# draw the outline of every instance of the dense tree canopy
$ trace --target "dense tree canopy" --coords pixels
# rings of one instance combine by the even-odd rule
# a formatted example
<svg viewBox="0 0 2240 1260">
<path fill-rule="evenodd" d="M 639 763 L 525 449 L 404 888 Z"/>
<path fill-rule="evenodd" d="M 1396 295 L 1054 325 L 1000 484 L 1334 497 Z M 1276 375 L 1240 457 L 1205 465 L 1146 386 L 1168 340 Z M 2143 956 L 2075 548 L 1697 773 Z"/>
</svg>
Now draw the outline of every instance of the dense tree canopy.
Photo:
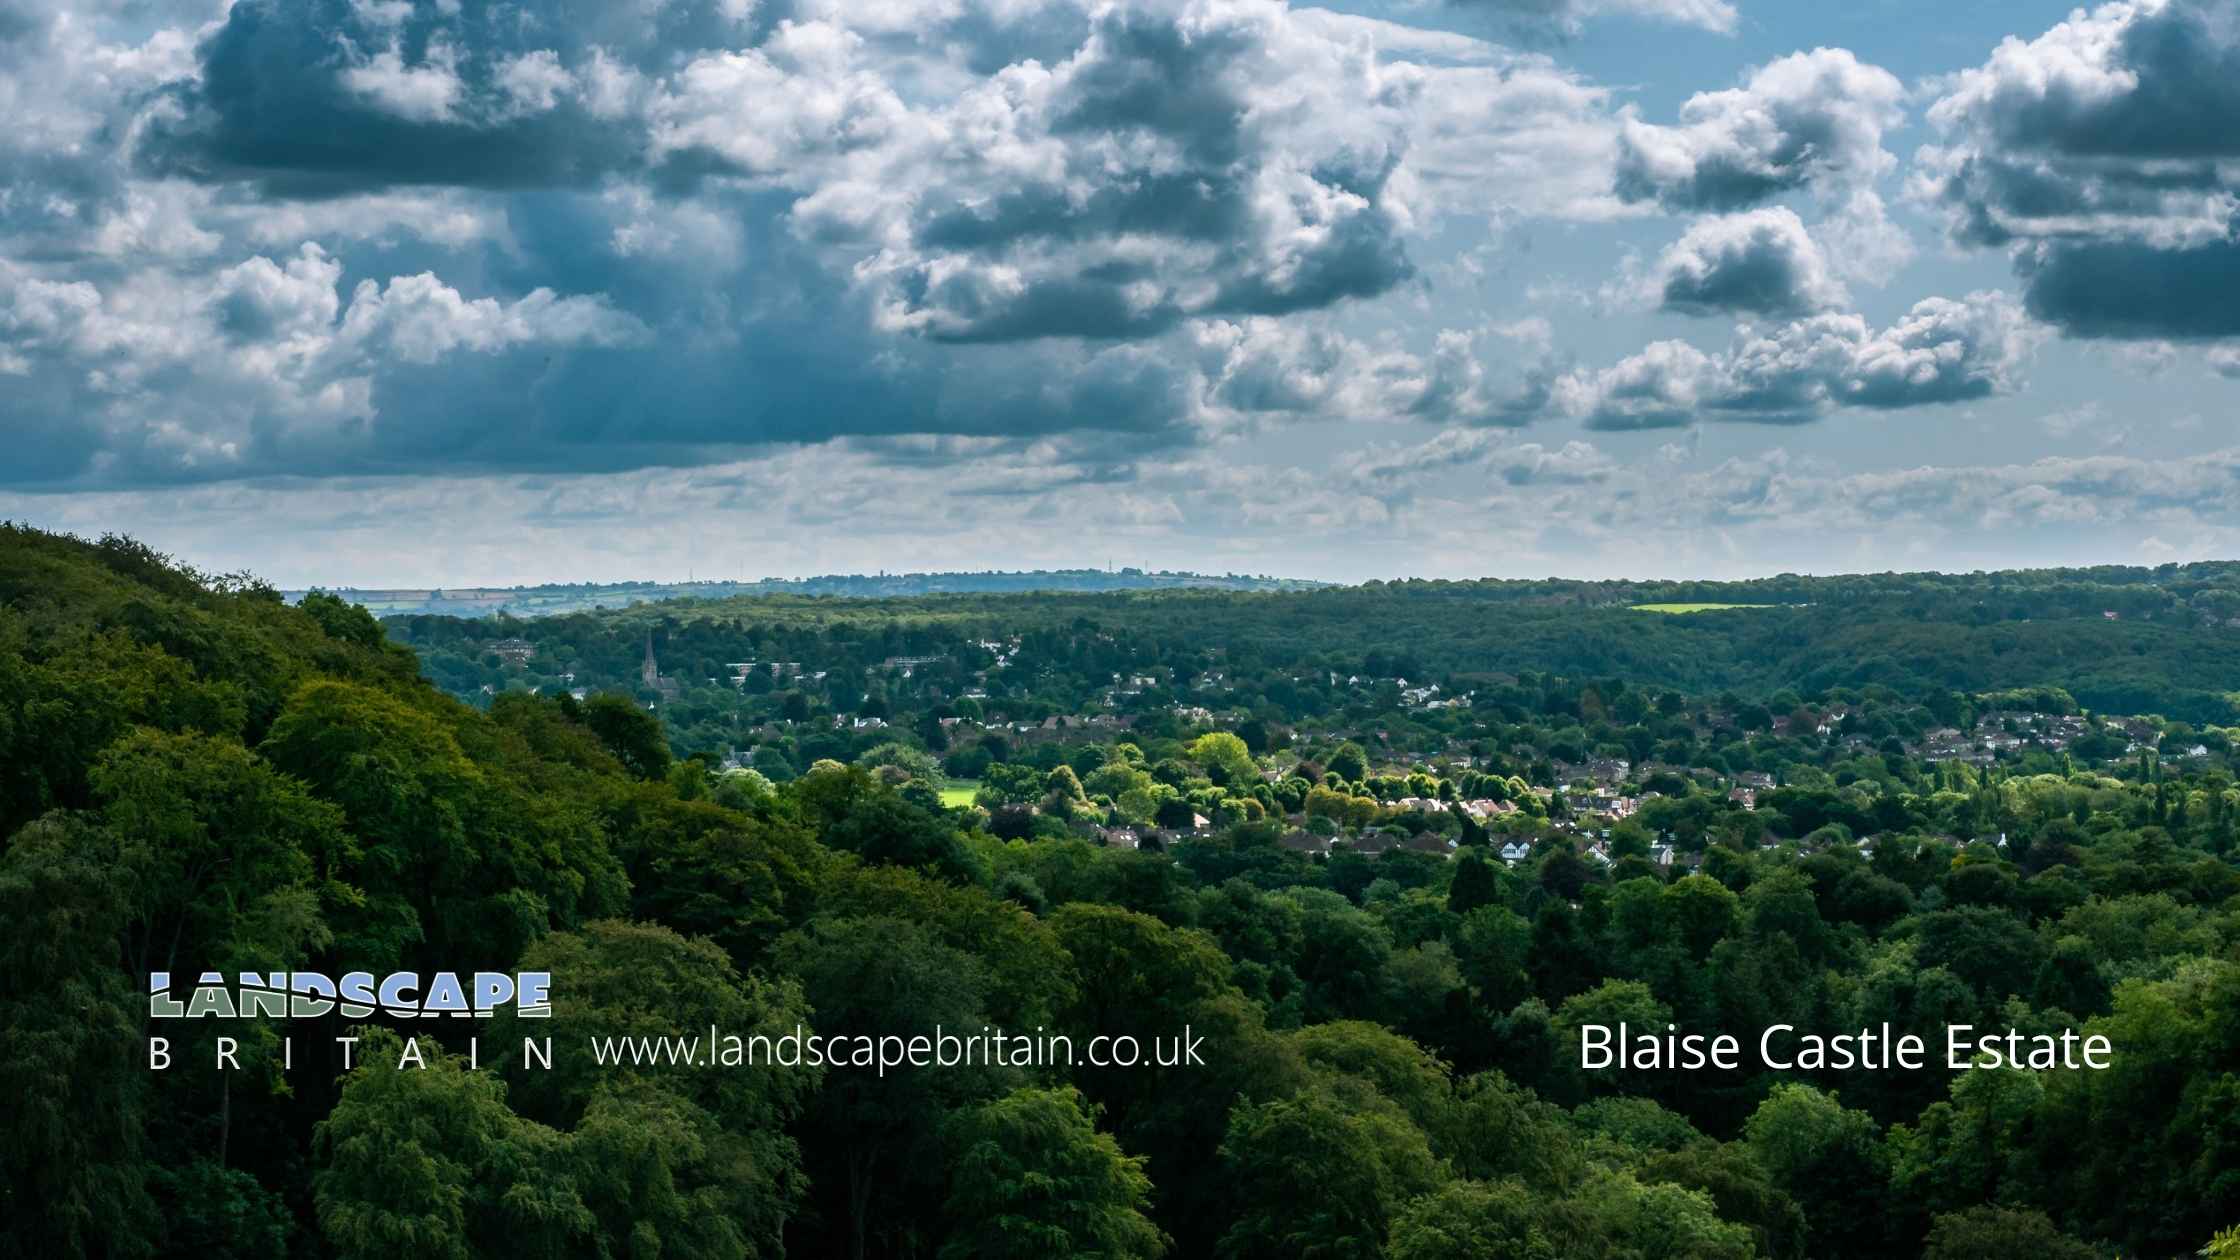
<svg viewBox="0 0 2240 1260">
<path fill-rule="evenodd" d="M 1314 592 L 967 597 L 859 603 L 793 596 L 520 621 L 374 620 L 346 602 L 188 572 L 126 539 L 84 540 L 0 530 L 0 1233 L 0 1255 L 298 1257 L 1534 1257 L 2162 1256 L 2195 1253 L 2240 1219 L 2240 804 L 2229 731 L 2240 653 L 2224 617 L 2232 567 L 1692 584 L 1406 583 Z M 297 971 L 549 971 L 549 1016 L 148 1019 L 150 975 Z M 1035 1052 L 966 1064 L 756 1059 L 790 1039 L 906 1038 L 1011 1033 Z M 1736 1068 L 1587 1067 L 1589 1028 L 1731 1034 L 1750 1051 Z M 2107 1037 L 2111 1065 L 1943 1066 L 1946 1029 Z M 1929 1069 L 1756 1060 L 1758 1039 L 1884 1027 L 1931 1045 Z M 1770 605 L 1684 618 L 1631 610 L 1659 599 Z M 534 670 L 473 649 L 512 635 L 535 640 Z"/>
</svg>

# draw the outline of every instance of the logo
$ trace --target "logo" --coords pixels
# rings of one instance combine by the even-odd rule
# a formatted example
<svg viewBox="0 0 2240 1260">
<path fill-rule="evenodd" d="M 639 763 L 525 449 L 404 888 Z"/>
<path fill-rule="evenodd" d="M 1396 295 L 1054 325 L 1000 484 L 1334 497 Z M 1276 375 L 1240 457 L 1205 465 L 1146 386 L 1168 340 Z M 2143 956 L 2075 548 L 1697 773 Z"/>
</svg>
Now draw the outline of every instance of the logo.
<svg viewBox="0 0 2240 1260">
<path fill-rule="evenodd" d="M 509 1005 L 523 1018 L 550 1018 L 550 972 L 507 973 L 475 972 L 463 980 L 456 972 L 435 972 L 424 985 L 418 972 L 392 972 L 378 977 L 368 972 L 349 972 L 337 978 L 318 972 L 239 973 L 231 985 L 217 972 L 203 972 L 184 1002 L 172 994 L 170 972 L 151 972 L 149 1014 L 153 1019 L 236 1018 L 318 1018 L 337 1011 L 346 1019 L 365 1019 L 378 1012 L 391 1018 L 489 1017 Z"/>
</svg>

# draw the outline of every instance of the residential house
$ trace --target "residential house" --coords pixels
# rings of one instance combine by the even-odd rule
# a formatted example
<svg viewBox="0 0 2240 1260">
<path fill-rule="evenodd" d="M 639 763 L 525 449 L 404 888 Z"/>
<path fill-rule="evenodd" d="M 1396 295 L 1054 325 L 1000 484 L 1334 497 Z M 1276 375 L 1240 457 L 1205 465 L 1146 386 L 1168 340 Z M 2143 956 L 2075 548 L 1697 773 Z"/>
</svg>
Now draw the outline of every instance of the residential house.
<svg viewBox="0 0 2240 1260">
<path fill-rule="evenodd" d="M 1376 856 L 1399 846 L 1401 840 L 1388 831 L 1373 828 L 1356 836 L 1349 842 L 1349 847 L 1352 851 L 1368 856 Z"/>
<path fill-rule="evenodd" d="M 508 638 L 496 641 L 488 645 L 488 651 L 497 656 L 506 665 L 516 667 L 524 666 L 535 653 L 535 646 L 530 641 L 519 638 Z"/>
</svg>

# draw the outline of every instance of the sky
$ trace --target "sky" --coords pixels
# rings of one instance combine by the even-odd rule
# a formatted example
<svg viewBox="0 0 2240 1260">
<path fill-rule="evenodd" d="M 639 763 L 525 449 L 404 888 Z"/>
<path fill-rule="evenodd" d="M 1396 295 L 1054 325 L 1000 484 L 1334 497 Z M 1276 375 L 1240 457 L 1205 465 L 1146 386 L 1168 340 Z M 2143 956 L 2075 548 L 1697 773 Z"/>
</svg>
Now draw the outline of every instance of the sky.
<svg viewBox="0 0 2240 1260">
<path fill-rule="evenodd" d="M 208 572 L 252 571 L 282 585 L 418 586 L 1114 565 L 1352 580 L 1409 576 L 1740 577 L 1776 573 L 2171 562 L 2240 556 L 2240 0 L 2142 0 L 2074 10 L 2053 4 L 1711 0 L 807 0 L 0 0 L 0 517 L 84 534 L 129 533 Z"/>
</svg>

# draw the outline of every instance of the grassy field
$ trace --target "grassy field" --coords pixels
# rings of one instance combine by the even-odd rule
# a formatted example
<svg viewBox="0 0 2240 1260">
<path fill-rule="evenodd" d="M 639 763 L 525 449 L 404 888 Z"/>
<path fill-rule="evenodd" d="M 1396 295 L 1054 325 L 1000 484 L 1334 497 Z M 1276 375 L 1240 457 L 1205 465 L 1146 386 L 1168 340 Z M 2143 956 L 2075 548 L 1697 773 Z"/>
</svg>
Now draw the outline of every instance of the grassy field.
<svg viewBox="0 0 2240 1260">
<path fill-rule="evenodd" d="M 971 805 L 980 785 L 976 781 L 958 780 L 940 789 L 940 799 L 943 806 L 952 808 Z"/>
<path fill-rule="evenodd" d="M 1763 604 L 1700 603 L 1648 603 L 1632 605 L 1632 610 L 1668 614 L 1682 614 L 1735 609 L 1764 608 L 1774 606 Z"/>
</svg>

